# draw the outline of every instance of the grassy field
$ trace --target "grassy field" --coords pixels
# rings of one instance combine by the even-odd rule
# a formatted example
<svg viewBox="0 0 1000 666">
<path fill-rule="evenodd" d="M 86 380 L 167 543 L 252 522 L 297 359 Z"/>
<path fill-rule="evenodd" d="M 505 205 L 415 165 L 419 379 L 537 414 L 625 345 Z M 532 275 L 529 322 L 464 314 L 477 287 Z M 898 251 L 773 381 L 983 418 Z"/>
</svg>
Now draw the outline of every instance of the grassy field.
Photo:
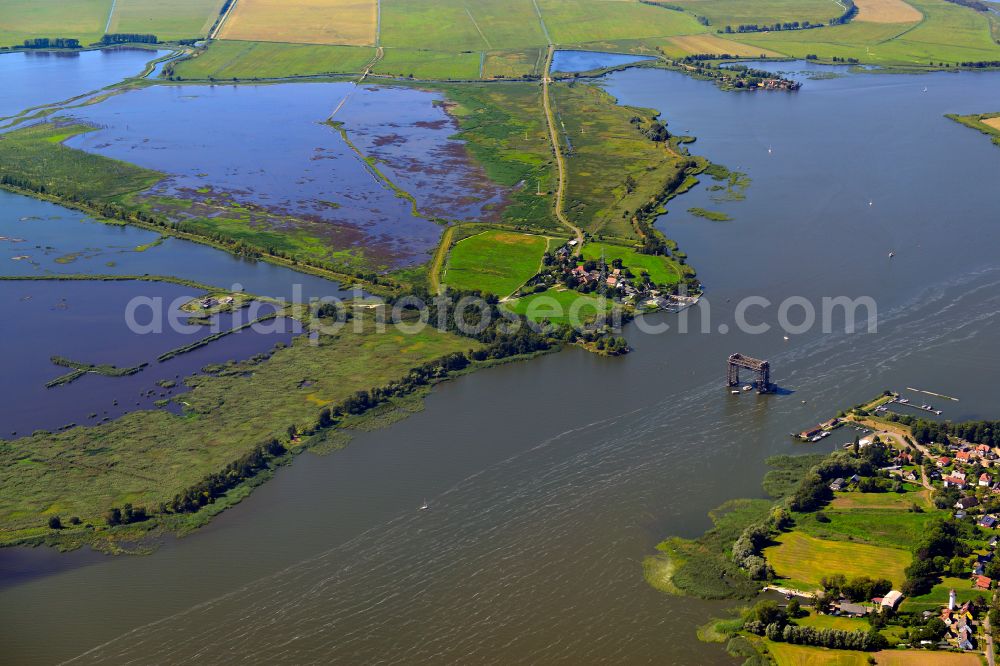
<svg viewBox="0 0 1000 666">
<path fill-rule="evenodd" d="M 877 662 L 878 666 L 923 666 L 929 663 L 927 652 L 918 650 L 885 650 L 876 653 Z M 931 663 L 935 666 L 982 666 L 983 661 L 977 653 L 934 652 Z"/>
<path fill-rule="evenodd" d="M 382 44 L 387 47 L 427 49 L 452 52 L 514 49 L 544 46 L 547 42 L 531 0 L 437 0 L 430 2 L 423 0 L 382 0 Z"/>
<path fill-rule="evenodd" d="M 458 242 L 451 250 L 442 282 L 452 288 L 462 290 L 477 290 L 503 297 L 508 296 L 538 272 L 547 244 L 546 238 L 542 236 L 497 230 L 484 232 Z"/>
<path fill-rule="evenodd" d="M 575 45 L 624 39 L 635 40 L 706 32 L 708 28 L 698 23 L 692 14 L 656 7 L 627 0 L 537 0 L 544 22 L 554 42 L 559 45 Z"/>
<path fill-rule="evenodd" d="M 463 53 L 412 49 L 386 48 L 383 57 L 372 70 L 376 74 L 390 75 L 396 77 L 446 81 L 479 79 L 483 55 L 478 52 L 467 52 Z"/>
<path fill-rule="evenodd" d="M 333 46 L 232 41 L 216 41 L 206 50 L 189 59 L 182 61 L 173 66 L 175 75 L 183 79 L 243 79 L 314 75 L 342 72 L 360 73 L 375 54 L 375 49 L 370 47 Z"/>
<path fill-rule="evenodd" d="M 915 597 L 904 599 L 901 609 L 905 611 L 919 612 L 925 610 L 935 610 L 948 603 L 950 590 L 954 589 L 959 604 L 973 599 L 978 596 L 987 594 L 980 590 L 973 589 L 971 579 L 965 578 L 943 577 L 927 594 Z"/>
<path fill-rule="evenodd" d="M 82 125 L 59 126 L 49 123 L 26 127 L 0 136 L 0 176 L 12 176 L 25 179 L 42 186 L 48 191 L 79 198 L 94 200 L 108 200 L 128 193 L 147 189 L 162 178 L 163 174 L 122 162 L 65 147 L 60 142 L 90 129 Z"/>
<path fill-rule="evenodd" d="M 512 83 L 501 86 L 485 84 L 465 85 L 439 85 L 434 88 L 443 91 L 454 105 L 448 110 L 461 126 L 457 137 L 466 142 L 468 148 L 492 181 L 514 189 L 510 204 L 503 210 L 503 222 L 548 231 L 563 231 L 551 214 L 552 196 L 537 196 L 537 191 L 550 192 L 555 186 L 554 168 L 541 101 L 541 86 L 530 83 Z"/>
<path fill-rule="evenodd" d="M 701 54 L 705 53 L 718 54 L 728 54 L 749 57 L 776 57 L 782 55 L 776 52 L 750 45 L 725 37 L 711 33 L 694 35 L 687 35 L 668 38 L 659 45 L 667 56 L 679 58 L 689 54 Z"/>
<path fill-rule="evenodd" d="M 509 78 L 530 75 L 540 76 L 544 67 L 546 50 L 541 48 L 530 48 L 532 49 L 509 51 L 487 52 L 483 69 L 483 78 L 489 79 L 498 78 Z"/>
<path fill-rule="evenodd" d="M 113 0 L 0 0 L 0 46 L 21 45 L 25 39 L 37 37 L 57 37 L 78 38 L 83 45 L 98 41 L 103 34 Z"/>
<path fill-rule="evenodd" d="M 239 0 L 219 33 L 221 39 L 269 41 L 314 44 L 331 44 L 361 46 L 374 46 L 376 41 L 377 9 L 376 0 Z"/>
<path fill-rule="evenodd" d="M 904 511 L 909 509 L 912 504 L 916 503 L 926 509 L 932 507 L 924 492 L 899 493 L 872 493 L 850 492 L 848 493 L 837 493 L 830 504 L 830 509 L 842 510 L 863 508 L 868 509 L 888 509 Z"/>
<path fill-rule="evenodd" d="M 642 254 L 630 247 L 615 244 L 596 242 L 590 242 L 585 245 L 582 252 L 584 259 L 598 259 L 603 255 L 609 264 L 615 259 L 620 259 L 625 266 L 631 269 L 634 275 L 639 276 L 643 270 L 648 272 L 652 281 L 660 285 L 672 285 L 678 283 L 681 278 L 682 268 L 673 261 L 663 256 Z"/>
<path fill-rule="evenodd" d="M 778 22 L 805 21 L 826 23 L 830 19 L 841 15 L 845 10 L 833 0 L 671 0 L 670 3 L 683 7 L 691 12 L 709 19 L 713 29 L 731 25 L 748 24 L 769 25 Z"/>
<path fill-rule="evenodd" d="M 972 653 L 935 652 L 931 653 L 921 650 L 884 650 L 874 653 L 854 651 L 834 650 L 763 640 L 758 643 L 764 645 L 773 659 L 776 666 L 868 666 L 869 656 L 873 656 L 879 666 L 922 666 L 929 664 L 936 666 L 981 666 L 982 662 L 978 654 Z"/>
<path fill-rule="evenodd" d="M 89 428 L 77 427 L 59 434 L 41 434 L 0 444 L 0 542 L 45 531 L 46 517 L 57 514 L 66 517 L 76 515 L 99 526 L 102 514 L 110 507 L 128 502 L 153 508 L 271 437 L 282 437 L 290 425 L 313 425 L 323 405 L 341 401 L 356 391 L 383 385 L 406 374 L 411 368 L 451 352 L 474 349 L 476 342 L 429 329 L 417 334 L 404 334 L 391 328 L 385 333 L 355 331 L 347 325 L 335 336 L 323 336 L 317 346 L 300 336 L 292 346 L 276 351 L 270 360 L 229 369 L 218 375 L 202 375 L 187 381 L 194 388 L 182 397 L 189 409 L 184 417 L 161 411 L 132 413 L 107 424 Z"/>
<path fill-rule="evenodd" d="M 856 509 L 846 511 L 826 510 L 822 513 L 831 520 L 827 523 L 818 522 L 814 514 L 796 515 L 796 530 L 817 538 L 848 541 L 906 549 L 910 549 L 917 544 L 928 527 L 939 517 L 931 513 L 915 513 L 890 509 Z"/>
<path fill-rule="evenodd" d="M 860 618 L 853 618 L 841 616 L 825 615 L 821 615 L 814 613 L 810 613 L 807 617 L 801 618 L 797 618 L 795 621 L 798 625 L 814 627 L 822 629 L 826 628 L 847 631 L 868 631 L 871 626 L 867 620 Z"/>
<path fill-rule="evenodd" d="M 505 306 L 511 311 L 535 321 L 548 320 L 555 324 L 566 323 L 578 326 L 598 315 L 610 311 L 611 305 L 609 301 L 568 289 L 559 290 L 551 289 L 544 292 L 531 295 L 507 302 Z"/>
<path fill-rule="evenodd" d="M 610 95 L 596 86 L 581 84 L 565 84 L 552 87 L 554 106 L 567 154 L 568 183 L 566 201 L 566 215 L 576 224 L 588 232 L 624 238 L 637 238 L 637 233 L 630 221 L 630 213 L 662 193 L 665 185 L 677 177 L 688 164 L 687 160 L 668 150 L 666 144 L 649 140 L 631 120 L 635 117 L 645 118 L 644 124 L 649 124 L 654 113 L 648 110 L 618 105 Z"/>
<path fill-rule="evenodd" d="M 859 12 L 854 20 L 861 22 L 888 23 L 914 23 L 922 20 L 923 15 L 912 6 L 901 0 L 854 0 Z"/>
<path fill-rule="evenodd" d="M 905 579 L 904 570 L 912 558 L 908 551 L 859 543 L 818 539 L 796 531 L 779 535 L 776 545 L 765 548 L 765 557 L 780 577 L 786 578 L 790 585 L 812 589 L 819 588 L 821 577 L 834 573 L 842 573 L 849 578 L 860 576 L 882 577 L 890 579 L 897 586 L 902 584 Z"/>
<path fill-rule="evenodd" d="M 868 653 L 855 651 L 837 650 L 796 645 L 780 642 L 775 642 L 764 640 L 763 643 L 772 657 L 776 666 L 868 666 Z"/>
<path fill-rule="evenodd" d="M 859 58 L 864 62 L 877 64 L 922 66 L 941 62 L 950 63 L 1000 59 L 1000 46 L 993 41 L 989 16 L 940 0 L 909 0 L 910 4 L 924 16 L 920 23 L 878 23 L 855 21 L 847 25 L 808 30 L 745 34 L 739 36 L 740 41 L 758 47 L 770 49 L 796 57 L 814 54 L 825 60 L 834 56 Z"/>
<path fill-rule="evenodd" d="M 146 33 L 155 34 L 161 41 L 205 37 L 217 18 L 224 0 L 172 0 L 168 3 L 161 0 L 117 0 L 108 32 L 115 33 Z"/>
</svg>

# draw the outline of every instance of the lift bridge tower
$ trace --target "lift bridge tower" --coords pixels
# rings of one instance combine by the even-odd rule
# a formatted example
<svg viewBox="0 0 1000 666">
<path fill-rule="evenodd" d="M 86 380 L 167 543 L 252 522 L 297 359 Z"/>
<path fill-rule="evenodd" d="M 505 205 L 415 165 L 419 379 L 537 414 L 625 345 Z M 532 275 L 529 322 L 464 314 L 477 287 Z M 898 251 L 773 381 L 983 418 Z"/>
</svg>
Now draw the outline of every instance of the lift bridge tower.
<svg viewBox="0 0 1000 666">
<path fill-rule="evenodd" d="M 768 361 L 757 359 L 737 353 L 728 356 L 727 386 L 736 388 L 740 383 L 739 372 L 741 368 L 754 372 L 756 376 L 754 385 L 759 393 L 766 393 L 771 390 L 770 373 L 770 365 Z"/>
</svg>

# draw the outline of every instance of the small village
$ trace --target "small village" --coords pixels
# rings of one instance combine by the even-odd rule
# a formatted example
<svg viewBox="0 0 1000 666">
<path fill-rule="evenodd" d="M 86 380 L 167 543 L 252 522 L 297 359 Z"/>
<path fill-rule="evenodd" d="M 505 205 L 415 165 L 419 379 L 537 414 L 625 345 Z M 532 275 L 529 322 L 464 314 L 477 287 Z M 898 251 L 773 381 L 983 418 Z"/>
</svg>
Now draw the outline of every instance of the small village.
<svg viewBox="0 0 1000 666">
<path fill-rule="evenodd" d="M 898 588 L 862 600 L 831 592 L 832 583 L 824 585 L 824 592 L 813 596 L 817 613 L 836 617 L 865 619 L 874 627 L 884 627 L 898 623 L 897 614 L 912 615 L 903 622 L 909 627 L 897 647 L 993 652 L 987 611 L 995 605 L 996 581 L 1000 575 L 1000 558 L 995 558 L 1000 535 L 1000 447 L 949 436 L 939 441 L 931 431 L 895 427 L 896 421 L 914 425 L 914 418 L 891 411 L 892 406 L 913 408 L 939 416 L 942 412 L 931 405 L 912 405 L 895 392 L 887 392 L 877 400 L 793 435 L 799 441 L 814 443 L 824 441 L 839 429 L 853 431 L 853 440 L 843 443 L 841 448 L 858 457 L 871 447 L 880 451 L 868 454 L 866 459 L 883 463 L 868 477 L 856 473 L 827 480 L 832 505 L 853 503 L 877 493 L 907 498 L 921 495 L 932 503 L 926 509 L 913 502 L 908 511 L 939 513 L 962 528 L 964 546 L 947 563 L 937 562 L 933 567 L 944 571 L 930 598 L 941 598 L 940 606 L 925 608 L 927 596 L 918 597 L 911 606 L 904 605 L 907 596 Z M 919 629 L 914 631 L 913 611 L 919 608 Z M 770 587 L 787 593 L 787 599 L 801 591 Z M 948 585 L 946 602 L 941 594 Z M 891 498 L 882 503 L 889 507 Z"/>
<path fill-rule="evenodd" d="M 558 285 L 587 294 L 598 294 L 641 312 L 659 311 L 678 312 L 698 302 L 699 294 L 688 295 L 681 293 L 685 288 L 677 285 L 659 285 L 652 281 L 647 271 L 641 271 L 637 275 L 619 259 L 613 259 L 609 262 L 603 258 L 584 260 L 574 254 L 577 241 L 572 239 L 551 255 L 546 255 L 544 268 L 525 288 L 537 290 L 542 284 L 546 288 Z"/>
</svg>

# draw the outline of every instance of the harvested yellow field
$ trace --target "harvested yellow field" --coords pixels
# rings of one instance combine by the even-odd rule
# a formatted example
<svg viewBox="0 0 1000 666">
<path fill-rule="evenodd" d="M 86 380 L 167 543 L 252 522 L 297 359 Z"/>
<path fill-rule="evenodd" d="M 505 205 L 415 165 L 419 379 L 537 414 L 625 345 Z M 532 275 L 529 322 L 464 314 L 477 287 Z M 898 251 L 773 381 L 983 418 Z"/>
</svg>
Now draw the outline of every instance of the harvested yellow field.
<svg viewBox="0 0 1000 666">
<path fill-rule="evenodd" d="M 667 52 L 676 50 L 678 56 L 697 54 L 726 54 L 749 57 L 763 56 L 772 57 L 780 57 L 782 54 L 755 46 L 748 45 L 708 33 L 678 36 L 669 38 L 664 48 Z"/>
<path fill-rule="evenodd" d="M 377 13 L 377 0 L 239 0 L 218 36 L 220 39 L 316 44 L 336 44 L 361 46 L 374 45 L 376 37 Z"/>
<path fill-rule="evenodd" d="M 884 650 L 875 654 L 877 662 L 880 666 L 921 666 L 932 662 L 934 666 L 981 666 L 982 661 L 977 654 L 963 653 L 934 652 L 931 659 L 926 651 L 918 650 Z"/>
<path fill-rule="evenodd" d="M 996 117 L 992 118 L 981 119 L 983 123 L 997 130 L 1000 130 L 1000 117 Z"/>
<path fill-rule="evenodd" d="M 856 21 L 875 23 L 913 23 L 923 20 L 923 15 L 917 9 L 902 0 L 854 0 L 858 10 Z"/>
<path fill-rule="evenodd" d="M 904 569 L 911 563 L 912 554 L 902 549 L 882 547 L 847 541 L 834 541 L 816 538 L 794 531 L 777 536 L 776 546 L 769 546 L 764 549 L 765 556 L 779 577 L 786 578 L 790 586 L 802 589 L 818 589 L 822 577 L 834 573 L 843 573 L 848 579 L 863 575 L 890 579 L 897 587 L 905 581 Z"/>
</svg>

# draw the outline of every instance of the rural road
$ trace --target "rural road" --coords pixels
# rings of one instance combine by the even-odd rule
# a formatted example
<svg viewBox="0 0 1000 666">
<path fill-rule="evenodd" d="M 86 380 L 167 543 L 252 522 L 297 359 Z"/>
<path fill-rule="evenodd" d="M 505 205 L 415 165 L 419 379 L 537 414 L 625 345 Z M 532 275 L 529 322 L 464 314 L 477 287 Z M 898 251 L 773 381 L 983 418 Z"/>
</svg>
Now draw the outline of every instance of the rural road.
<svg viewBox="0 0 1000 666">
<path fill-rule="evenodd" d="M 216 24 L 214 30 L 209 35 L 209 39 L 216 39 L 223 26 L 234 9 L 238 0 L 232 0 L 225 12 L 220 18 Z"/>
<path fill-rule="evenodd" d="M 554 55 L 554 46 L 549 44 L 545 67 L 543 74 L 543 104 L 550 135 L 550 139 L 557 165 L 558 175 L 558 182 L 555 201 L 555 213 L 559 222 L 573 232 L 577 241 L 575 251 L 577 255 L 582 251 L 583 243 L 583 231 L 571 222 L 563 213 L 566 183 L 566 167 L 560 144 L 559 138 L 551 105 L 549 88 L 551 80 L 551 68 Z"/>
<path fill-rule="evenodd" d="M 995 666 L 995 660 L 992 631 L 988 614 L 984 620 L 984 625 L 986 641 L 986 648 L 985 653 L 989 666 Z"/>
<path fill-rule="evenodd" d="M 111 26 L 117 3 L 117 0 L 113 0 L 109 13 L 104 31 L 106 35 L 109 33 Z"/>
</svg>

